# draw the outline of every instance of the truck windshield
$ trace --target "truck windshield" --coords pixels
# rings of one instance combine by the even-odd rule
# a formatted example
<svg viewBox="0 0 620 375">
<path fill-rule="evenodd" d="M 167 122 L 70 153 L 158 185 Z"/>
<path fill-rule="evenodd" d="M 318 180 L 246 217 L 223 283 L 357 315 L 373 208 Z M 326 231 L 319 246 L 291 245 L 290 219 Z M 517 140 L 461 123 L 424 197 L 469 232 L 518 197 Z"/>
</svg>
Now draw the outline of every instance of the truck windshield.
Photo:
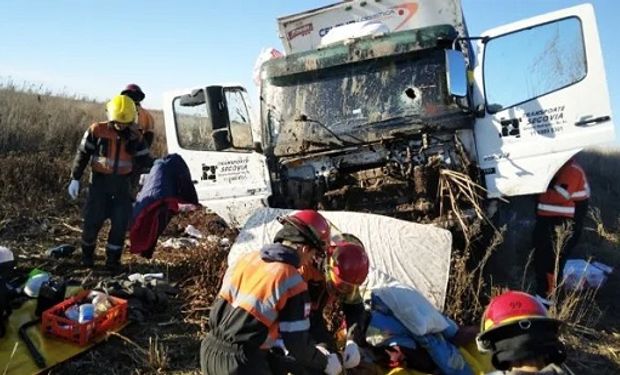
<svg viewBox="0 0 620 375">
<path fill-rule="evenodd" d="M 333 132 L 348 143 L 359 143 L 360 139 L 371 142 L 386 134 L 385 123 L 395 127 L 405 126 L 412 117 L 420 113 L 421 102 L 418 87 L 421 75 L 433 76 L 425 79 L 431 85 L 438 86 L 436 74 L 445 70 L 436 59 L 427 59 L 423 62 L 410 56 L 399 60 L 389 59 L 377 59 L 325 69 L 312 71 L 294 75 L 272 78 L 263 82 L 262 93 L 262 113 L 268 132 L 266 141 L 273 148 L 275 155 L 286 155 L 329 148 L 333 148 L 335 144 L 346 145 L 334 138 Z M 327 131 L 325 127 L 329 128 L 332 132 Z"/>
</svg>

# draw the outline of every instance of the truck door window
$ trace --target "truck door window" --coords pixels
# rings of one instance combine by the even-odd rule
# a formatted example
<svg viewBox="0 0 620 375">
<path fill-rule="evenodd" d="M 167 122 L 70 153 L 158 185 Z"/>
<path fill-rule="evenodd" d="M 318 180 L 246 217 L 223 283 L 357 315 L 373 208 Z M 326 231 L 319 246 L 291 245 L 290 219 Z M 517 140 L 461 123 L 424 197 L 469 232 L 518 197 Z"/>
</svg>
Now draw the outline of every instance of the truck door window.
<svg viewBox="0 0 620 375">
<path fill-rule="evenodd" d="M 571 85 L 583 79 L 586 75 L 587 69 L 581 22 L 578 18 L 572 17 L 499 36 L 488 41 L 485 46 L 483 68 L 486 103 L 488 112 L 493 113 L 525 102 Z"/>
<path fill-rule="evenodd" d="M 191 94 L 176 97 L 173 102 L 174 113 L 177 136 L 179 144 L 184 149 L 200 151 L 216 151 L 212 136 L 212 125 L 205 100 L 204 90 L 200 90 Z"/>
<path fill-rule="evenodd" d="M 251 125 L 249 111 L 244 96 L 244 91 L 236 89 L 232 90 L 225 90 L 225 95 L 230 124 L 230 134 L 234 148 L 247 149 L 252 147 L 253 141 L 251 131 Z"/>
</svg>

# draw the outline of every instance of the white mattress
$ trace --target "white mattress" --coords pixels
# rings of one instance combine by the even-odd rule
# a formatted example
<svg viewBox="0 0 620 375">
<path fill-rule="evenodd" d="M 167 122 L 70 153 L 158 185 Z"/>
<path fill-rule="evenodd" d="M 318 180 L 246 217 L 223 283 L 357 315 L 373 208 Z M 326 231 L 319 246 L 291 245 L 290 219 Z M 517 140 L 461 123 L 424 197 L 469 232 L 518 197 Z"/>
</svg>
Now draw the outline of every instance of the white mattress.
<svg viewBox="0 0 620 375">
<path fill-rule="evenodd" d="M 368 281 L 374 285 L 368 285 L 371 289 L 384 286 L 388 283 L 397 282 L 414 288 L 436 308 L 442 312 L 445 301 L 450 266 L 452 237 L 449 231 L 429 225 L 424 225 L 374 214 L 334 211 L 320 211 L 333 224 L 332 235 L 339 231 L 353 234 L 362 240 L 370 257 L 371 275 L 381 275 L 381 277 L 369 277 Z M 272 238 L 281 226 L 276 219 L 279 215 L 287 214 L 293 210 L 265 208 L 256 211 L 247 221 L 230 250 L 228 257 L 228 265 L 232 264 L 238 256 L 251 251 L 256 251 L 264 245 L 272 242 Z"/>
</svg>

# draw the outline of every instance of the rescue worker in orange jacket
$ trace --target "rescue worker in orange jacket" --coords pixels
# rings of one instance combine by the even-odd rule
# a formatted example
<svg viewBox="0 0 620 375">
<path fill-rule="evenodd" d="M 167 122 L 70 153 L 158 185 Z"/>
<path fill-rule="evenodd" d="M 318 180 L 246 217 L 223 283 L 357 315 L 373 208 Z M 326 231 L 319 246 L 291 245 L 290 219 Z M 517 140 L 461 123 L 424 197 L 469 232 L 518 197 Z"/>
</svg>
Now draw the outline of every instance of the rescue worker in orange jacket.
<svg viewBox="0 0 620 375">
<path fill-rule="evenodd" d="M 536 276 L 537 292 L 540 296 L 550 295 L 555 287 L 555 280 L 561 281 L 563 267 L 568 256 L 577 243 L 583 227 L 583 223 L 587 213 L 590 189 L 585 172 L 574 159 L 570 159 L 567 163 L 563 165 L 553 178 L 546 192 L 539 196 L 537 208 L 537 218 L 534 233 L 534 264 Z M 572 232 L 567 239 L 559 256 L 559 274 L 555 276 L 555 267 L 556 257 L 555 250 L 557 241 L 556 230 L 564 225 L 572 226 Z"/>
<path fill-rule="evenodd" d="M 317 252 L 324 252 L 327 244 L 321 239 L 329 236 L 321 232 L 322 228 L 314 227 L 312 222 L 303 221 L 295 217 L 285 217 L 280 221 L 284 224 L 274 237 L 274 243 L 264 247 L 259 251 L 245 255 L 230 266 L 226 273 L 220 290 L 211 308 L 208 325 L 209 331 L 201 343 L 200 358 L 202 374 L 268 374 L 281 372 L 280 364 L 270 352 L 279 337 L 290 352 L 304 367 L 315 372 L 335 375 L 340 373 L 342 366 L 337 355 L 317 346 L 310 336 L 309 331 L 310 298 L 308 294 L 307 285 L 297 269 L 310 262 Z"/>
<path fill-rule="evenodd" d="M 130 190 L 130 176 L 134 167 L 150 163 L 149 150 L 135 125 L 136 109 L 134 102 L 127 96 L 117 95 L 108 102 L 106 106 L 108 121 L 92 124 L 84 134 L 73 163 L 68 193 L 75 200 L 79 193 L 79 182 L 87 165 L 91 167 L 91 178 L 88 197 L 84 209 L 84 219 L 82 235 L 82 264 L 87 267 L 94 266 L 94 255 L 98 234 L 105 220 L 109 218 L 111 223 L 106 250 L 106 266 L 116 271 L 119 266 L 131 209 Z"/>
<path fill-rule="evenodd" d="M 150 149 L 154 140 L 154 119 L 150 112 L 142 107 L 141 102 L 145 99 L 145 95 L 141 88 L 136 84 L 128 84 L 120 94 L 130 97 L 135 103 L 137 111 L 137 118 L 136 123 L 138 128 L 142 134 L 145 142 Z"/>
</svg>

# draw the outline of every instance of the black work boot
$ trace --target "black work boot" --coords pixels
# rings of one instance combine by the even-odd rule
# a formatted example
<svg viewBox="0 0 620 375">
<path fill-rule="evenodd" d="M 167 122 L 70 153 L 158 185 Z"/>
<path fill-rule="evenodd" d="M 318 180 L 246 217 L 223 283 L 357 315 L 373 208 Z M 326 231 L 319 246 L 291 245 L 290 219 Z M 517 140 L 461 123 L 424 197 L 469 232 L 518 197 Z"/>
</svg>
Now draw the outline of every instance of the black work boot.
<svg viewBox="0 0 620 375">
<path fill-rule="evenodd" d="M 107 270 L 113 273 L 118 273 L 122 270 L 121 261 L 120 263 L 122 252 L 121 250 L 115 251 L 110 251 L 108 248 L 106 251 L 106 261 L 105 266 Z"/>
<path fill-rule="evenodd" d="M 94 266 L 94 259 L 95 245 L 82 245 L 81 264 L 84 267 L 89 268 L 93 268 Z"/>
</svg>

